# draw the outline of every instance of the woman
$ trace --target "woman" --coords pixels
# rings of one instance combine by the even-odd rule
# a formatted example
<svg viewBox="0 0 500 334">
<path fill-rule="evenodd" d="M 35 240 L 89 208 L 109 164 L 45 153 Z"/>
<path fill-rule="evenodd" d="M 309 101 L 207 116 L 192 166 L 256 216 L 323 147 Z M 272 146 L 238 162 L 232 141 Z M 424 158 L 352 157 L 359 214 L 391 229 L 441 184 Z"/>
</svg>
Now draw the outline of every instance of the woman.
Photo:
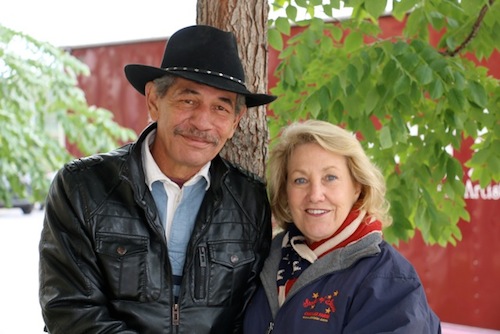
<svg viewBox="0 0 500 334">
<path fill-rule="evenodd" d="M 262 284 L 249 305 L 245 316 L 244 333 L 412 333 L 441 333 L 440 321 L 428 305 L 422 284 L 413 266 L 391 246 L 382 239 L 382 228 L 391 224 L 388 203 L 385 198 L 385 184 L 382 174 L 371 162 L 354 135 L 341 128 L 326 122 L 311 120 L 305 122 L 292 124 L 282 132 L 280 141 L 271 152 L 268 167 L 270 201 L 276 222 L 284 230 L 274 238 L 271 252 L 260 276 Z"/>
</svg>

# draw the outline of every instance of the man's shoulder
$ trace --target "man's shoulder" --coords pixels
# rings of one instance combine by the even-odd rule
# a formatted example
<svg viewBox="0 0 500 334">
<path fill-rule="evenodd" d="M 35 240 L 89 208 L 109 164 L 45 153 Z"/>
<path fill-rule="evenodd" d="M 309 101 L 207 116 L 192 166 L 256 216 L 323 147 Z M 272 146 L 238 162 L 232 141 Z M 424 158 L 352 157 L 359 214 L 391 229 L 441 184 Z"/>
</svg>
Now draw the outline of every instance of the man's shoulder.
<svg viewBox="0 0 500 334">
<path fill-rule="evenodd" d="M 128 149 L 129 145 L 127 145 L 106 153 L 99 153 L 92 155 L 75 159 L 65 164 L 63 169 L 68 172 L 72 173 L 86 170 L 105 165 L 106 164 L 116 162 L 123 161 L 123 157 L 125 157 L 129 151 Z"/>
<path fill-rule="evenodd" d="M 265 180 L 261 177 L 238 164 L 227 161 L 227 165 L 231 174 L 237 177 L 245 178 L 246 179 L 251 182 L 259 184 L 265 184 Z"/>
<path fill-rule="evenodd" d="M 88 169 L 89 168 L 100 163 L 104 160 L 102 156 L 97 154 L 91 156 L 79 158 L 73 160 L 65 164 L 64 169 L 70 172 L 75 172 Z"/>
</svg>

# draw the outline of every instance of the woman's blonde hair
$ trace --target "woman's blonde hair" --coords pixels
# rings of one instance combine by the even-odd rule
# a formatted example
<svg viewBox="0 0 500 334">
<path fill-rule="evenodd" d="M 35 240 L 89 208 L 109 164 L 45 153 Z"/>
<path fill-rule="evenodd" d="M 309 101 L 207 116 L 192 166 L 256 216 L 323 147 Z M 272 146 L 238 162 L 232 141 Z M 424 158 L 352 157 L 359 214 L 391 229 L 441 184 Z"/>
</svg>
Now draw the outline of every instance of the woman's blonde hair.
<svg viewBox="0 0 500 334">
<path fill-rule="evenodd" d="M 316 143 L 326 150 L 346 157 L 348 168 L 354 180 L 361 185 L 361 193 L 357 204 L 363 209 L 367 211 L 370 216 L 380 221 L 384 227 L 388 226 L 393 222 L 389 212 L 389 204 L 385 197 L 386 187 L 384 177 L 378 168 L 374 165 L 366 154 L 360 143 L 353 134 L 342 128 L 324 121 L 314 120 L 308 120 L 303 122 L 297 122 L 285 127 L 277 143 L 271 150 L 267 167 L 268 187 L 271 207 L 277 224 L 284 229 L 286 224 L 292 220 L 288 204 L 286 188 L 287 178 L 287 165 L 291 154 L 297 146 L 308 143 Z"/>
</svg>

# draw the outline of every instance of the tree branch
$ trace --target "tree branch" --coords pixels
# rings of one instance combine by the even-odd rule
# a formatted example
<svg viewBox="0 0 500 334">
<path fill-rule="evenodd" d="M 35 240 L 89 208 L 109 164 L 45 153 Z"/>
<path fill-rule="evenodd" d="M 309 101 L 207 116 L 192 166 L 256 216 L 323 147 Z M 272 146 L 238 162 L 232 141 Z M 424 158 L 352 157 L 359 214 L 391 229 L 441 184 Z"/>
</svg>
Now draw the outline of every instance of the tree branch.
<svg viewBox="0 0 500 334">
<path fill-rule="evenodd" d="M 452 51 L 448 50 L 441 52 L 443 55 L 452 57 L 454 56 L 463 50 L 472 40 L 477 34 L 479 30 L 481 24 L 487 11 L 493 4 L 495 0 L 489 0 L 488 4 L 483 6 L 475 23 L 474 24 L 470 33 L 464 41 L 457 47 Z"/>
</svg>

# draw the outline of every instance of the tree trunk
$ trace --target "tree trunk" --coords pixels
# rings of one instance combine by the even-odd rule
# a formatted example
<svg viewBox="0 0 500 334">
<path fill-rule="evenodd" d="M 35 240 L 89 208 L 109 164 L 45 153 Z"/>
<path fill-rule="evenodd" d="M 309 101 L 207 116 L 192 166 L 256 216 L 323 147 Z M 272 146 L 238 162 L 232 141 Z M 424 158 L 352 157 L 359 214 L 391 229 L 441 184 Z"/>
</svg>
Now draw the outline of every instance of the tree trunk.
<svg viewBox="0 0 500 334">
<path fill-rule="evenodd" d="M 251 92 L 267 93 L 267 69 L 268 50 L 267 41 L 268 0 L 197 0 L 197 24 L 210 25 L 226 31 L 232 31 L 236 35 L 240 56 L 243 62 L 246 78 L 246 86 Z M 225 158 L 262 177 L 265 177 L 265 164 L 267 157 L 267 150 L 269 138 L 265 106 L 250 108 L 240 122 L 239 127 L 232 139 L 227 142 L 221 154 Z"/>
</svg>

